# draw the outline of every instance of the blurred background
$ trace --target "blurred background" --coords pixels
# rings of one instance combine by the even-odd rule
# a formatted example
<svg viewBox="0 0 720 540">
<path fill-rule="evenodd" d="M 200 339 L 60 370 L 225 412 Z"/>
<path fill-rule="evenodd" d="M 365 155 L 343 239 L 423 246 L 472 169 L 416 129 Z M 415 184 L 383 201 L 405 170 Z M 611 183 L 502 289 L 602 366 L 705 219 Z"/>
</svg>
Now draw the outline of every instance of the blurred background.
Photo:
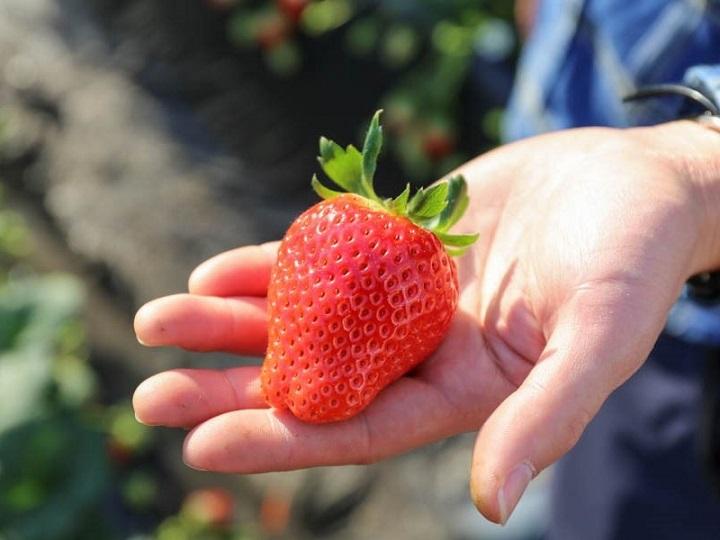
<svg viewBox="0 0 720 540">
<path fill-rule="evenodd" d="M 226 476 L 191 471 L 181 463 L 181 431 L 145 428 L 135 421 L 129 401 L 141 379 L 163 369 L 181 366 L 225 366 L 257 360 L 140 348 L 131 329 L 137 307 L 152 298 L 184 290 L 189 272 L 206 257 L 235 246 L 278 238 L 297 214 L 315 200 L 309 186 L 320 134 L 342 142 L 358 142 L 373 111 L 383 107 L 387 141 L 377 182 L 382 195 L 397 194 L 408 179 L 417 186 L 434 181 L 461 162 L 496 145 L 525 25 L 533 13 L 523 8 L 518 26 L 512 2 L 502 0 L 89 0 L 0 0 L 0 540 L 231 539 L 533 539 L 543 535 L 547 475 L 535 482 L 506 528 L 484 521 L 469 501 L 467 479 L 473 435 L 458 437 L 373 466 L 329 468 L 278 474 Z"/>
</svg>

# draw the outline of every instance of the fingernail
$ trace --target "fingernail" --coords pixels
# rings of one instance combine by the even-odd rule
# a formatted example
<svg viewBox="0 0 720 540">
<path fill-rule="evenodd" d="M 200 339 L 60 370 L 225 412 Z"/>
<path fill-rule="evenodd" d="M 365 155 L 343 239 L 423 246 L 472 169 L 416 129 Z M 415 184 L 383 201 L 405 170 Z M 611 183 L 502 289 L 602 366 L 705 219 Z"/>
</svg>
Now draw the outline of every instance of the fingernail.
<svg viewBox="0 0 720 540">
<path fill-rule="evenodd" d="M 136 422 L 145 426 L 152 427 L 153 427 L 153 424 L 149 423 L 146 421 L 141 420 L 138 416 L 137 413 L 134 414 Z"/>
<path fill-rule="evenodd" d="M 136 335 L 136 339 L 140 345 L 147 346 L 147 343 L 142 340 L 138 335 Z"/>
<path fill-rule="evenodd" d="M 183 462 L 187 467 L 200 472 L 208 472 L 208 469 L 202 468 L 198 466 L 194 465 L 193 465 L 189 463 L 183 459 Z"/>
<path fill-rule="evenodd" d="M 498 492 L 498 502 L 500 514 L 501 524 L 505 524 L 514 510 L 517 504 L 530 482 L 534 476 L 534 469 L 530 463 L 523 462 L 512 470 L 508 475 L 503 485 Z"/>
<path fill-rule="evenodd" d="M 209 470 L 191 463 L 187 456 L 185 451 L 183 451 L 182 458 L 182 460 L 185 466 L 194 470 L 203 472 L 207 472 Z"/>
</svg>

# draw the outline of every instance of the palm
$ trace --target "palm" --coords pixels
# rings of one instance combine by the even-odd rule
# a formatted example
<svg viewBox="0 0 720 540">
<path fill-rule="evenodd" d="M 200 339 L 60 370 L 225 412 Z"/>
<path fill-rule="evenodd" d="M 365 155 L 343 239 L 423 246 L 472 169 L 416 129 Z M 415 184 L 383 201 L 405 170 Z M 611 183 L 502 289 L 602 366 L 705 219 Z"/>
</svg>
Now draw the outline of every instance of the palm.
<svg viewBox="0 0 720 540">
<path fill-rule="evenodd" d="M 483 427 L 476 449 L 475 468 L 488 480 L 475 488 L 478 503 L 489 518 L 500 519 L 500 510 L 492 499 L 511 467 L 526 461 L 532 470 L 544 468 L 572 446 L 586 424 L 610 392 L 640 366 L 661 330 L 663 319 L 688 272 L 691 256 L 692 225 L 677 219 L 676 212 L 687 201 L 669 169 L 641 151 L 641 145 L 607 150 L 610 160 L 592 150 L 598 140 L 618 138 L 616 132 L 582 130 L 532 140 L 498 150 L 465 166 L 473 203 L 459 229 L 481 232 L 480 242 L 458 263 L 461 288 L 460 306 L 446 340 L 430 359 L 386 389 L 364 413 L 346 422 L 318 426 L 301 423 L 288 413 L 267 409 L 260 395 L 257 367 L 244 367 L 227 371 L 181 370 L 160 374 L 141 384 L 134 401 L 138 417 L 147 423 L 194 428 L 186 440 L 185 457 L 189 464 L 204 469 L 231 472 L 254 472 L 377 460 L 454 434 Z M 196 350 L 224 350 L 261 355 L 265 345 L 265 295 L 274 246 L 242 248 L 214 258 L 193 274 L 189 294 L 160 299 L 143 308 L 135 321 L 139 337 L 150 345 L 175 345 Z"/>
<path fill-rule="evenodd" d="M 175 370 L 159 374 L 145 382 L 136 393 L 134 404 L 139 418 L 148 423 L 190 428 L 200 425 L 188 438 L 189 462 L 201 468 L 229 472 L 249 472 L 290 469 L 317 465 L 370 462 L 463 431 L 475 428 L 512 389 L 498 363 L 484 346 L 477 312 L 466 308 L 473 302 L 472 279 L 461 270 L 461 307 L 442 346 L 417 369 L 385 390 L 366 411 L 350 421 L 318 426 L 302 423 L 288 413 L 268 409 L 261 396 L 258 381 L 259 367 L 243 367 L 225 371 L 201 370 Z M 155 345 L 176 345 L 192 350 L 227 350 L 243 354 L 260 355 L 265 346 L 264 298 L 261 290 L 251 291 L 252 296 L 244 296 L 245 291 L 234 288 L 250 259 L 256 259 L 253 269 L 270 273 L 271 248 L 244 247 L 217 257 L 200 270 L 203 276 L 191 281 L 191 294 L 176 295 L 154 301 L 143 308 L 136 319 L 137 331 L 143 342 Z M 227 328 L 214 335 L 191 329 L 209 326 Z M 228 433 L 238 434 L 237 445 L 228 451 Z M 249 330 L 234 335 L 231 329 L 239 321 Z M 235 276 L 231 289 L 225 289 L 223 276 Z M 496 389 L 492 396 L 482 390 L 488 386 Z"/>
</svg>

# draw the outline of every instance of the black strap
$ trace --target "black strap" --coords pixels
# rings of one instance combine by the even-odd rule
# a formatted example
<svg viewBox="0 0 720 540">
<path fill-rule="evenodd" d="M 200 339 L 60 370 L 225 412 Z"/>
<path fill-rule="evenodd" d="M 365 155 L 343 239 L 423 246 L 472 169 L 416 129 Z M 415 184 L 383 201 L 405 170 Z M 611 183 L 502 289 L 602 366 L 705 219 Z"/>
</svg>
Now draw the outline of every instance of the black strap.
<svg viewBox="0 0 720 540">
<path fill-rule="evenodd" d="M 670 96 L 680 96 L 693 102 L 700 107 L 707 113 L 714 116 L 720 116 L 720 105 L 714 103 L 713 99 L 696 89 L 682 84 L 659 84 L 646 86 L 623 98 L 624 103 L 650 98 L 656 98 Z"/>
</svg>

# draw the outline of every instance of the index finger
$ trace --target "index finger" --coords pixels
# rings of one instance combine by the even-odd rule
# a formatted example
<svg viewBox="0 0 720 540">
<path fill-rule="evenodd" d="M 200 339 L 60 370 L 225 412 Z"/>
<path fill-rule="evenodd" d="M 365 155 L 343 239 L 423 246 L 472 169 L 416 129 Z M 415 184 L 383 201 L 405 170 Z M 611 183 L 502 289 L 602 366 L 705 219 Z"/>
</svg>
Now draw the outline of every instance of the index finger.
<svg viewBox="0 0 720 540">
<path fill-rule="evenodd" d="M 211 258 L 199 265 L 191 274 L 188 285 L 189 293 L 206 296 L 266 296 L 271 269 L 275 262 L 279 241 L 264 244 L 242 247 L 225 252 Z"/>
</svg>

